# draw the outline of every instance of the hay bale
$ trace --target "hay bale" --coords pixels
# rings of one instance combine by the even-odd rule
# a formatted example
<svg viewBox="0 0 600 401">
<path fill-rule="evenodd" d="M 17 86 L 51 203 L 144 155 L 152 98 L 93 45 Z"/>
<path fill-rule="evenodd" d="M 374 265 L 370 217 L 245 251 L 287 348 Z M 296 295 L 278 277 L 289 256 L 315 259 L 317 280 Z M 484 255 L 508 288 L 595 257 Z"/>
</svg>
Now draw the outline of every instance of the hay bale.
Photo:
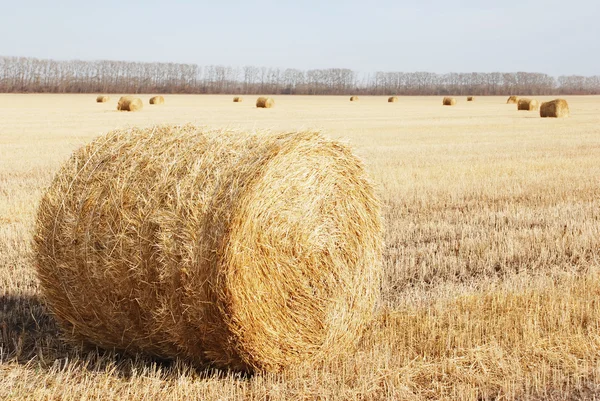
<svg viewBox="0 0 600 401">
<path fill-rule="evenodd" d="M 143 104 L 141 99 L 130 96 L 123 96 L 118 100 L 117 110 L 122 111 L 137 111 L 143 109 Z"/>
<path fill-rule="evenodd" d="M 243 102 L 243 98 L 238 96 L 237 96 L 233 98 L 233 102 Z"/>
<path fill-rule="evenodd" d="M 196 363 L 245 370 L 277 371 L 303 363 L 309 365 L 353 351 L 365 326 L 369 323 L 378 294 L 381 271 L 382 233 L 380 205 L 361 161 L 345 146 L 314 132 L 275 134 L 207 131 L 190 126 L 180 127 L 164 126 L 110 132 L 77 151 L 62 167 L 40 202 L 34 243 L 36 268 L 47 303 L 69 339 L 101 347 L 133 353 L 140 352 L 165 358 L 181 357 Z"/>
<path fill-rule="evenodd" d="M 468 102 L 474 101 L 474 97 L 472 96 L 468 96 L 467 99 Z"/>
<path fill-rule="evenodd" d="M 531 111 L 535 111 L 539 110 L 539 103 L 537 100 L 533 99 L 524 98 L 520 98 L 518 101 L 517 108 L 518 110 Z"/>
<path fill-rule="evenodd" d="M 456 104 L 456 99 L 452 97 L 444 97 L 443 100 L 443 105 L 448 106 L 452 106 Z"/>
<path fill-rule="evenodd" d="M 105 95 L 99 95 L 98 97 L 97 95 L 96 102 L 99 103 L 104 103 L 109 101 L 110 99 L 110 97 Z"/>
<path fill-rule="evenodd" d="M 563 99 L 556 99 L 551 101 L 542 103 L 540 109 L 540 117 L 551 117 L 560 118 L 569 117 L 570 113 L 567 101 Z"/>
<path fill-rule="evenodd" d="M 256 106 L 258 108 L 270 108 L 274 107 L 275 102 L 273 101 L 275 100 L 269 97 L 260 97 L 257 99 Z"/>
<path fill-rule="evenodd" d="M 399 100 L 397 96 L 393 96 L 388 98 L 388 102 L 391 103 L 398 102 L 398 100 Z"/>
<path fill-rule="evenodd" d="M 509 104 L 516 104 L 518 103 L 519 97 L 517 96 L 509 96 L 506 103 Z"/>
<path fill-rule="evenodd" d="M 350 99 L 351 102 L 357 101 L 359 100 L 358 96 L 351 96 Z"/>
<path fill-rule="evenodd" d="M 160 104 L 164 104 L 164 97 L 159 95 L 160 96 L 155 96 L 150 98 L 149 103 L 150 104 L 156 105 Z"/>
</svg>

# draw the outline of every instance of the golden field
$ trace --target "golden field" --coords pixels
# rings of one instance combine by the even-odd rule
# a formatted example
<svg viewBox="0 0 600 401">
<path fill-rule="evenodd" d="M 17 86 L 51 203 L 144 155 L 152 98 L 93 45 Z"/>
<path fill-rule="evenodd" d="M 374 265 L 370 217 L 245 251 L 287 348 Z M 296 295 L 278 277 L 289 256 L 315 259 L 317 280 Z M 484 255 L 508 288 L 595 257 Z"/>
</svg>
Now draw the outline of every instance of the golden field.
<svg viewBox="0 0 600 401">
<path fill-rule="evenodd" d="M 572 110 L 570 119 L 541 119 L 537 112 L 517 111 L 516 105 L 505 105 L 506 97 L 476 97 L 474 103 L 457 96 L 457 106 L 442 107 L 442 97 L 400 97 L 397 103 L 387 103 L 387 97 L 361 96 L 357 103 L 346 97 L 276 96 L 273 109 L 255 109 L 256 96 L 244 96 L 243 103 L 233 103 L 232 96 L 165 95 L 165 105 L 148 105 L 149 95 L 142 95 L 144 110 L 132 113 L 115 111 L 119 94 L 106 103 L 95 103 L 95 95 L 82 95 L 0 95 L 0 371 L 0 399 L 186 399 L 309 400 L 449 399 L 464 400 L 505 399 L 596 399 L 600 394 L 600 97 L 566 97 Z M 366 162 L 384 206 L 385 237 L 383 293 L 376 320 L 365 335 L 357 355 L 310 370 L 299 368 L 281 375 L 242 376 L 220 371 L 198 371 L 180 362 L 170 363 L 74 349 L 60 341 L 57 329 L 39 297 L 39 289 L 32 266 L 30 242 L 38 199 L 58 168 L 74 149 L 100 134 L 116 128 L 187 123 L 214 128 L 281 131 L 317 129 L 351 144 Z"/>
</svg>

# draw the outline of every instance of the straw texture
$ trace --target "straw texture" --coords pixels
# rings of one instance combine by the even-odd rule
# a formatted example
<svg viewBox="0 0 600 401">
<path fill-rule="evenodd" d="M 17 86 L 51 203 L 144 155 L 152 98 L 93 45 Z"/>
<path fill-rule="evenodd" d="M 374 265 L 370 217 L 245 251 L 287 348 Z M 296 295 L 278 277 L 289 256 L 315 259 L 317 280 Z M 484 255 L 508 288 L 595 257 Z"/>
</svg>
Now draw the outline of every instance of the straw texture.
<svg viewBox="0 0 600 401">
<path fill-rule="evenodd" d="M 260 97 L 257 99 L 256 106 L 258 108 L 270 108 L 274 107 L 275 104 L 274 99 L 273 99 L 269 97 Z"/>
<path fill-rule="evenodd" d="M 536 99 L 520 98 L 518 102 L 517 107 L 518 110 L 527 111 L 535 111 L 539 110 L 539 103 Z"/>
<path fill-rule="evenodd" d="M 132 353 L 142 352 L 166 358 L 181 357 L 197 363 L 243 370 L 277 371 L 302 363 L 314 364 L 352 352 L 370 318 L 378 295 L 381 270 L 382 234 L 379 203 L 360 160 L 345 146 L 314 132 L 278 134 L 253 134 L 203 130 L 193 127 L 164 126 L 111 132 L 75 152 L 58 173 L 40 204 L 34 241 L 37 271 L 46 300 L 65 332 L 72 340 Z"/>
<path fill-rule="evenodd" d="M 137 111 L 143 109 L 143 104 L 141 99 L 130 96 L 124 96 L 119 99 L 117 106 L 117 110 L 122 111 Z"/>
<path fill-rule="evenodd" d="M 160 96 L 155 96 L 150 98 L 149 100 L 149 104 L 155 105 L 164 104 L 165 100 L 164 101 L 164 97 L 159 95 Z"/>
<path fill-rule="evenodd" d="M 444 97 L 443 100 L 443 105 L 448 106 L 454 106 L 456 103 L 456 99 L 451 97 Z"/>
<path fill-rule="evenodd" d="M 562 118 L 569 117 L 570 113 L 569 107 L 567 101 L 563 99 L 555 99 L 555 100 L 547 102 L 542 103 L 540 110 L 540 117 L 547 117 Z"/>
</svg>

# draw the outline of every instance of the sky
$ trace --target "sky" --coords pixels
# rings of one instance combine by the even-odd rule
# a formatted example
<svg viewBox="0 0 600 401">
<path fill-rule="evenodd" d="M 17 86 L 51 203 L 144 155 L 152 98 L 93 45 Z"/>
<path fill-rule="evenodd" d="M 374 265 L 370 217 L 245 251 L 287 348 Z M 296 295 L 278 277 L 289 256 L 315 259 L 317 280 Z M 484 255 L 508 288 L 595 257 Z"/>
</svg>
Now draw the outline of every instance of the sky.
<svg viewBox="0 0 600 401">
<path fill-rule="evenodd" d="M 0 0 L 0 56 L 23 56 L 64 60 L 115 60 L 153 62 L 174 62 L 241 67 L 247 65 L 300 69 L 329 68 L 347 68 L 364 73 L 380 71 L 477 72 L 540 72 L 552 75 L 600 75 L 600 0 L 518 0 L 488 1 L 482 0 L 362 1 L 287 1 L 283 0 L 223 1 L 154 1 L 120 0 L 85 1 Z"/>
</svg>

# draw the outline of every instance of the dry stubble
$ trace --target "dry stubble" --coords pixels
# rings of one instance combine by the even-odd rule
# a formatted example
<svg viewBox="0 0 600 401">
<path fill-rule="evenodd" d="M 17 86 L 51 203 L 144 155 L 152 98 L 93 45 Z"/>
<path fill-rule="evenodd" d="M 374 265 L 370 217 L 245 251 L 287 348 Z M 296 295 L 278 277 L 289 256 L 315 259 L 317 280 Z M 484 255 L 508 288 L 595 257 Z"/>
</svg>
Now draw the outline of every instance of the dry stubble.
<svg viewBox="0 0 600 401">
<path fill-rule="evenodd" d="M 383 106 L 385 98 L 362 97 L 360 116 L 345 98 L 281 97 L 272 113 L 258 113 L 253 104 L 240 104 L 233 113 L 230 96 L 174 96 L 170 103 L 149 113 L 125 113 L 95 108 L 87 95 L 1 95 L 0 100 L 0 280 L 0 398 L 31 399 L 129 398 L 288 399 L 314 398 L 318 395 L 332 399 L 364 398 L 369 399 L 589 399 L 600 394 L 599 328 L 600 228 L 600 163 L 598 97 L 568 98 L 573 117 L 562 120 L 531 118 L 503 105 L 505 98 L 480 98 L 467 108 L 439 109 L 439 98 L 400 98 L 402 114 Z M 73 349 L 58 339 L 56 327 L 39 298 L 39 290 L 29 258 L 32 223 L 38 199 L 58 167 L 76 147 L 100 133 L 119 127 L 188 122 L 218 127 L 287 129 L 322 128 L 334 137 L 348 139 L 365 159 L 379 187 L 386 222 L 385 277 L 379 320 L 363 340 L 361 353 L 356 358 L 335 362 L 319 371 L 293 371 L 284 376 L 261 375 L 245 378 L 215 371 L 197 372 L 182 364 L 165 364 Z M 32 105 L 40 109 L 34 120 L 27 111 Z"/>
</svg>

